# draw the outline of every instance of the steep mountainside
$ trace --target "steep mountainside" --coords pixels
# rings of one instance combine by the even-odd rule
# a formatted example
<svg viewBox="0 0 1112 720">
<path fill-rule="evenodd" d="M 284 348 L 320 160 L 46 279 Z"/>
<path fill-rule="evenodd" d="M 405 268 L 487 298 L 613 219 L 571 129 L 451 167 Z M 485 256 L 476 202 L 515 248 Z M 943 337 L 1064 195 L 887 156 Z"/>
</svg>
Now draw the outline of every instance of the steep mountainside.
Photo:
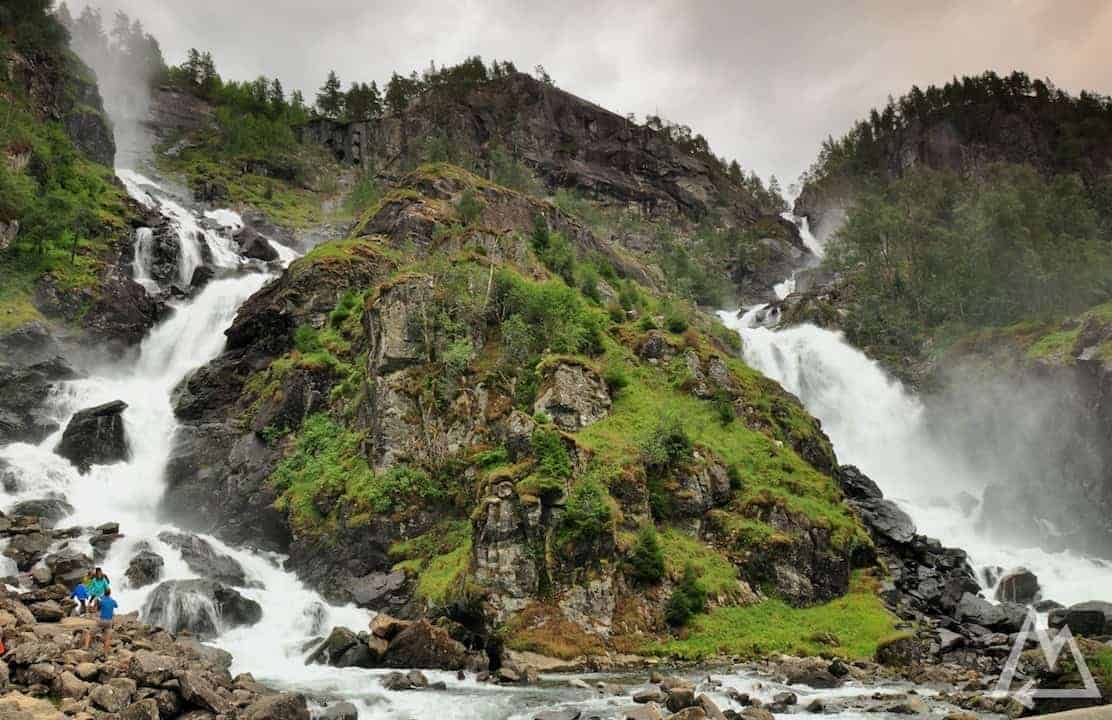
<svg viewBox="0 0 1112 720">
<path fill-rule="evenodd" d="M 732 608 L 762 601 L 804 605 L 834 600 L 851 590 L 851 568 L 869 563 L 871 544 L 831 477 L 836 460 L 821 430 L 793 398 L 743 365 L 719 339 L 713 322 L 639 289 L 637 282 L 607 268 L 592 297 L 566 285 L 541 259 L 548 244 L 567 237 L 577 262 L 606 256 L 606 245 L 558 208 L 449 165 L 429 163 L 403 177 L 397 187 L 366 209 L 346 238 L 320 245 L 247 303 L 236 318 L 224 356 L 187 379 L 176 396 L 177 415 L 185 422 L 172 468 L 167 510 L 226 537 L 288 550 L 293 568 L 333 597 L 409 617 L 445 617 L 458 624 L 461 637 L 569 658 L 612 650 L 646 652 L 671 621 L 680 622 L 685 566 L 695 564 L 712 608 Z M 858 613 L 884 613 L 857 589 Z M 628 306 L 605 314 L 601 303 L 622 297 Z"/>
<path fill-rule="evenodd" d="M 673 238 L 692 251 L 700 272 L 724 280 L 733 279 L 742 298 L 767 297 L 773 284 L 810 256 L 793 224 L 780 221 L 776 198 L 729 172 L 700 139 L 674 137 L 663 129 L 641 125 L 525 74 L 517 73 L 462 88 L 434 87 L 401 112 L 360 122 L 313 119 L 300 129 L 301 138 L 326 145 L 338 160 L 381 173 L 398 174 L 425 160 L 446 160 L 464 164 L 482 175 L 523 189 L 567 190 L 611 211 L 603 235 L 653 261 Z M 713 248 L 705 247 L 708 235 L 721 235 Z"/>
</svg>

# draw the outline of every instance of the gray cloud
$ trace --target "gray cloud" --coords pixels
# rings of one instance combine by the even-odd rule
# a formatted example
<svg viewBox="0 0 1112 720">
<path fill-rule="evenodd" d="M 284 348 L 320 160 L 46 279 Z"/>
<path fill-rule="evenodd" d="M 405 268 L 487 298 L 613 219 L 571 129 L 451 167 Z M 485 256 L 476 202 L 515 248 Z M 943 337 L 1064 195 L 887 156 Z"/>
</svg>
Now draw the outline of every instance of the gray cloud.
<svg viewBox="0 0 1112 720">
<path fill-rule="evenodd" d="M 179 62 L 189 47 L 212 50 L 222 76 L 240 79 L 276 75 L 310 97 L 331 67 L 344 80 L 385 80 L 394 69 L 402 72 L 457 61 L 471 54 L 514 61 L 522 70 L 542 63 L 561 87 L 620 113 L 658 113 L 704 134 L 717 152 L 766 177 L 773 172 L 789 184 L 810 164 L 825 136 L 841 134 L 870 108 L 909 88 L 991 68 L 1004 73 L 1018 68 L 1074 91 L 1112 92 L 1108 39 L 1112 36 L 1112 5 L 1102 0 L 992 0 L 974 3 L 865 0 L 748 2 L 703 0 L 523 2 L 466 0 L 450 4 L 425 0 L 340 0 L 247 2 L 231 0 L 106 0 L 92 3 L 106 11 L 117 6 L 140 20 L 161 40 L 168 62 Z"/>
</svg>

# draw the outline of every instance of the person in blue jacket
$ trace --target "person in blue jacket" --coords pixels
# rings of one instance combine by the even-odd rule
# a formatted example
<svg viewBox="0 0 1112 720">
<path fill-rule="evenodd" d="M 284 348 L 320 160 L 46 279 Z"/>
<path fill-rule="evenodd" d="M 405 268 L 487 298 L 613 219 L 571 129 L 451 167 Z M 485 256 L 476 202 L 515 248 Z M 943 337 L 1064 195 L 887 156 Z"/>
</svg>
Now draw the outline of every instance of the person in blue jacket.
<svg viewBox="0 0 1112 720">
<path fill-rule="evenodd" d="M 100 600 L 98 607 L 98 616 L 96 633 L 103 636 L 103 648 L 105 657 L 109 653 L 114 623 L 114 617 L 118 604 L 111 594 L 111 589 L 107 588 Z M 92 643 L 93 632 L 86 633 L 84 646 L 87 650 Z"/>
<path fill-rule="evenodd" d="M 78 613 L 83 615 L 88 611 L 87 604 L 89 597 L 88 590 L 84 582 L 79 582 L 72 592 L 70 597 L 74 599 L 78 604 Z"/>
</svg>

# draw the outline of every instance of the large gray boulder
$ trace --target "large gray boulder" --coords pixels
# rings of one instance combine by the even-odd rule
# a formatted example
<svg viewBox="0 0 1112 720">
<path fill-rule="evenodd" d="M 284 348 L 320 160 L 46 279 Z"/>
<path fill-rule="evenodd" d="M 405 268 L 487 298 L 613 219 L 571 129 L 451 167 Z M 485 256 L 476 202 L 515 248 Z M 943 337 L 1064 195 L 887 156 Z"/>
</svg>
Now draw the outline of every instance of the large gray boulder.
<svg viewBox="0 0 1112 720">
<path fill-rule="evenodd" d="M 578 431 L 606 417 L 610 410 L 612 402 L 606 384 L 596 371 L 581 364 L 561 362 L 547 372 L 534 405 L 534 411 L 547 413 L 558 427 L 569 432 Z"/>
<path fill-rule="evenodd" d="M 262 609 L 258 603 L 243 596 L 234 590 L 212 580 L 171 580 L 160 583 L 148 598 L 141 611 L 142 620 L 152 625 L 160 626 L 175 634 L 187 630 L 201 638 L 214 637 L 224 630 L 234 627 L 255 624 L 262 618 Z"/>
<path fill-rule="evenodd" d="M 885 499 L 871 499 L 854 502 L 854 505 L 858 510 L 865 524 L 877 534 L 888 540 L 898 544 L 904 544 L 910 542 L 915 536 L 916 527 L 911 517 L 893 502 Z"/>
<path fill-rule="evenodd" d="M 1092 637 L 1112 634 L 1112 603 L 1097 601 L 1089 601 L 1076 604 L 1064 609 L 1056 609 L 1051 611 L 1048 618 L 1048 625 L 1052 628 L 1060 628 L 1067 625 L 1073 634 Z"/>
<path fill-rule="evenodd" d="M 122 401 L 118 400 L 77 412 L 69 422 L 54 452 L 66 458 L 83 474 L 88 472 L 92 465 L 110 464 L 130 459 L 130 454 L 122 414 L 128 405 Z"/>
<path fill-rule="evenodd" d="M 1019 567 L 1004 574 L 997 583 L 995 594 L 996 600 L 1026 604 L 1031 603 L 1038 599 L 1040 588 L 1036 575 L 1025 568 Z"/>
<path fill-rule="evenodd" d="M 220 553 L 206 540 L 195 535 L 187 533 L 176 533 L 167 531 L 158 534 L 160 541 L 180 551 L 184 561 L 192 571 L 208 579 L 231 586 L 240 587 L 247 586 L 246 575 L 240 563 L 230 556 Z"/>
<path fill-rule="evenodd" d="M 161 578 L 165 562 L 161 556 L 145 549 L 132 558 L 125 574 L 132 588 L 140 588 L 155 583 Z"/>
</svg>

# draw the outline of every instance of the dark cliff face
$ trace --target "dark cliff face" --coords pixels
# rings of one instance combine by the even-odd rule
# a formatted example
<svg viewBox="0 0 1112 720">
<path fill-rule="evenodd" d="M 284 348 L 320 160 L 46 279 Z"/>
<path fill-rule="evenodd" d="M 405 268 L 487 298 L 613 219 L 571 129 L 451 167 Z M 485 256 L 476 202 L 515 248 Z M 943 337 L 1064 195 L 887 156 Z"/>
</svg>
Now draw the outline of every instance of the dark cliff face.
<svg viewBox="0 0 1112 720">
<path fill-rule="evenodd" d="M 716 209 L 740 221 L 756 219 L 762 212 L 756 200 L 728 177 L 711 154 L 686 151 L 662 133 L 643 126 L 522 73 L 487 83 L 460 95 L 437 91 L 420 99 L 404 113 L 367 122 L 342 123 L 325 119 L 312 121 L 302 128 L 302 137 L 330 146 L 338 159 L 391 172 L 418 158 L 428 142 L 444 137 L 463 156 L 489 159 L 496 148 L 522 160 L 551 188 L 575 188 L 607 201 L 636 204 L 651 214 L 680 215 L 696 221 Z"/>
<path fill-rule="evenodd" d="M 9 76 L 18 85 L 23 87 L 31 99 L 36 113 L 46 120 L 58 121 L 75 145 L 91 160 L 109 166 L 113 165 L 116 149 L 110 122 L 105 112 L 94 72 L 73 53 L 66 53 L 61 59 L 47 55 L 38 56 L 13 53 L 6 58 Z"/>
</svg>

